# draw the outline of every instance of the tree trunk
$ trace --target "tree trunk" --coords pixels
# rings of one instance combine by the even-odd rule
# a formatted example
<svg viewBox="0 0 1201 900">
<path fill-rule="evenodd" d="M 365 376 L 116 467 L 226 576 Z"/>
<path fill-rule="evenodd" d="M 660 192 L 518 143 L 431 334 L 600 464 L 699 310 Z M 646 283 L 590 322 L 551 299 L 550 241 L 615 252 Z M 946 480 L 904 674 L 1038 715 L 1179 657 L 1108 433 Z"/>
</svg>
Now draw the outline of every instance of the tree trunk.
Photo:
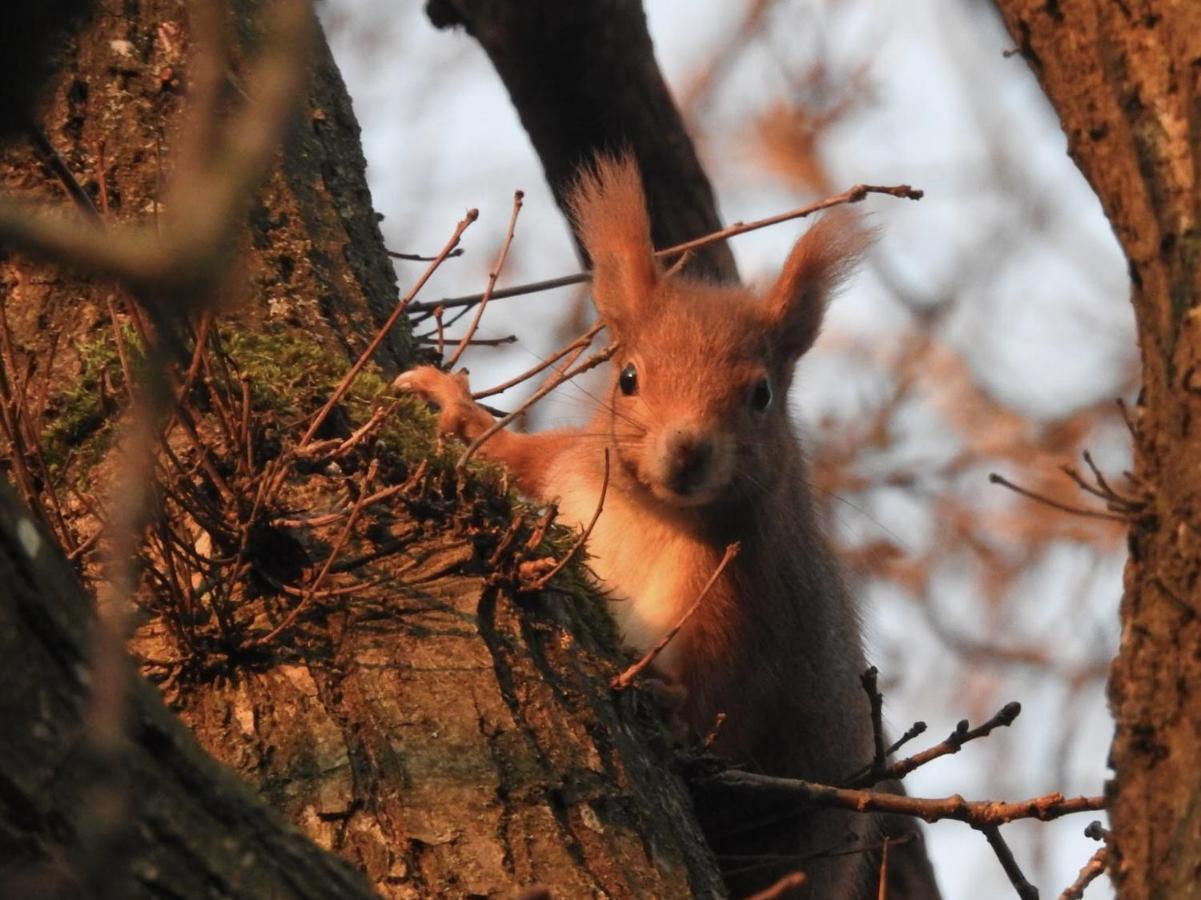
<svg viewBox="0 0 1201 900">
<path fill-rule="evenodd" d="M 1128 259 L 1141 353 L 1143 385 L 1134 419 L 1134 481 L 1131 489 L 1129 552 L 1121 614 L 1122 642 L 1108 688 L 1117 728 L 1110 758 L 1116 774 L 1109 786 L 1115 858 L 1111 871 L 1122 897 L 1201 897 L 1201 687 L 1201 447 L 1201 5 L 1157 0 L 1128 3 L 1098 3 L 1087 0 L 997 0 L 1006 24 L 1058 113 L 1074 160 L 1096 191 Z"/>
<path fill-rule="evenodd" d="M 380 442 L 382 481 L 413 484 L 394 503 L 369 507 L 341 557 L 359 557 L 345 600 L 316 599 L 281 642 L 253 647 L 254 628 L 297 601 L 263 588 L 290 565 L 311 582 L 334 541 L 328 533 L 271 524 L 279 543 L 251 553 L 261 590 L 231 612 L 232 641 L 181 647 L 162 597 L 133 643 L 150 674 L 204 749 L 241 774 L 260 795 L 313 839 L 359 866 L 380 894 L 399 897 L 510 894 L 536 881 L 552 884 L 566 896 L 675 896 L 720 894 L 720 880 L 701 838 L 656 712 L 632 694 L 612 695 L 606 679 L 623 663 L 598 600 L 584 585 L 537 594 L 521 593 L 514 571 L 530 557 L 564 552 L 564 535 L 540 538 L 534 517 L 490 482 L 457 485 L 442 462 L 425 467 Z M 249 390 L 301 382 L 330 361 L 342 372 L 397 298 L 371 206 L 349 101 L 324 45 L 314 59 L 311 95 L 249 217 L 242 270 L 227 282 L 225 344 L 258 340 L 257 369 L 241 359 Z M 40 129 L 109 221 L 153 220 L 178 126 L 190 51 L 183 4 L 175 0 L 100 0 L 87 27 L 66 47 Z M 106 435 L 124 401 L 113 351 L 110 300 L 126 305 L 119 287 L 13 254 L 0 261 L 0 283 L 21 387 L 31 399 L 50 476 L 63 497 L 61 515 L 85 576 L 95 572 L 86 538 L 98 525 L 88 493 L 109 471 Z M 169 872 L 172 855 L 204 857 L 193 875 L 221 871 L 210 848 L 235 835 L 218 774 L 194 762 L 181 776 L 172 753 L 131 757 L 132 830 L 147 838 L 134 892 L 153 897 L 167 892 L 147 871 Z M 41 731 L 32 682 L 67 693 L 77 716 L 84 690 L 55 646 L 77 646 L 84 613 L 76 609 L 71 631 L 24 580 L 17 552 L 26 531 L 11 516 L 0 523 L 0 547 L 10 547 L 2 594 L 24 599 L 11 636 L 16 645 L 50 647 L 36 671 L 17 653 L 0 657 L 0 682 L 13 758 L 71 756 L 79 728 Z M 250 804 L 263 852 L 281 852 L 259 881 L 221 874 L 231 895 L 292 896 L 270 879 L 314 872 L 313 889 L 331 896 L 355 896 L 347 876 L 316 853 L 289 845 Z M 298 468 L 270 522 L 342 507 L 350 484 L 335 465 Z M 0 824 L 35 862 L 66 843 L 54 816 L 30 817 L 19 791 L 6 791 Z M 0 153 L 0 180 L 9 190 L 56 199 L 62 190 L 51 169 L 23 145 Z M 202 812 L 177 829 L 151 821 L 168 786 L 185 776 Z M 156 714 L 144 683 L 137 688 L 139 739 L 184 745 L 170 725 L 146 726 Z M 262 425 L 263 449 L 320 399 L 306 395 Z M 402 327 L 375 361 L 385 376 L 412 359 L 412 347 Z M 80 815 L 91 813 L 79 779 L 64 781 L 58 803 Z M 259 4 L 232 2 L 233 32 L 254 36 L 248 16 Z M 206 491 L 201 449 L 174 447 Z M 220 431 L 219 411 L 205 406 L 197 444 Z M 355 423 L 347 402 L 326 432 L 342 438 Z M 66 563 L 55 557 L 46 576 L 67 582 Z M 239 89 L 237 66 L 228 79 L 233 100 Z M 31 797 L 46 787 L 40 781 L 21 786 Z M 199 896 L 181 879 L 174 895 Z M 343 461 L 356 482 L 364 469 Z"/>
</svg>

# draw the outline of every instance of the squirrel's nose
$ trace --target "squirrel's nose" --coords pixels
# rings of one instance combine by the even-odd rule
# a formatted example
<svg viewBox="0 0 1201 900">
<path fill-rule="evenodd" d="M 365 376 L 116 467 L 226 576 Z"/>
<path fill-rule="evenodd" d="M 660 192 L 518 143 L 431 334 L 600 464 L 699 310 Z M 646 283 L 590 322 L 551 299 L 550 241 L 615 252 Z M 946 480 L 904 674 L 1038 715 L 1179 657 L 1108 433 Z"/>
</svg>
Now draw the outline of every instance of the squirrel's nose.
<svg viewBox="0 0 1201 900">
<path fill-rule="evenodd" d="M 677 493 L 684 495 L 691 493 L 703 484 L 708 476 L 714 452 L 712 441 L 706 437 L 678 432 L 670 438 L 667 449 L 668 473 L 668 486 Z"/>
</svg>

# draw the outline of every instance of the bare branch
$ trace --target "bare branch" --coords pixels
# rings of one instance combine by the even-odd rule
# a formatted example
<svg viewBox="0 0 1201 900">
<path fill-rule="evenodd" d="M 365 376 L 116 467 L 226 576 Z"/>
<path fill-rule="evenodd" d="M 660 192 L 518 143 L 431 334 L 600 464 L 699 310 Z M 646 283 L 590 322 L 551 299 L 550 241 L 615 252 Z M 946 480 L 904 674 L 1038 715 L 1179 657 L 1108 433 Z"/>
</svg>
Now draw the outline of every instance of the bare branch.
<svg viewBox="0 0 1201 900">
<path fill-rule="evenodd" d="M 1075 813 L 1105 809 L 1105 799 L 1101 796 L 1065 798 L 1058 792 L 1022 801 L 969 801 L 958 795 L 941 798 L 918 798 L 865 789 L 842 788 L 795 779 L 784 778 L 731 769 L 702 780 L 699 785 L 795 799 L 798 803 L 849 810 L 863 813 L 884 812 L 917 817 L 929 822 L 951 819 L 963 822 L 979 829 L 1001 825 L 1020 819 L 1047 821 Z"/>
<path fill-rule="evenodd" d="M 603 322 L 597 322 L 590 329 L 567 345 L 540 362 L 532 368 L 497 386 L 481 391 L 473 393 L 473 399 L 477 400 L 500 393 L 527 380 L 575 351 L 581 352 L 589 346 L 594 338 L 605 326 Z"/>
<path fill-rule="evenodd" d="M 656 251 L 657 258 L 675 257 L 736 236 L 784 222 L 809 216 L 816 212 L 836 206 L 860 202 L 873 192 L 919 201 L 925 193 L 908 185 L 884 186 L 858 184 L 841 193 L 797 209 L 747 223 L 737 222 L 723 229 L 698 238 Z M 491 293 L 491 299 L 496 300 L 543 291 L 591 280 L 591 272 L 583 272 L 513 287 Z M 434 301 L 413 303 L 409 309 L 414 312 L 428 312 L 440 307 L 447 308 L 475 305 L 483 300 L 483 293 Z"/>
<path fill-rule="evenodd" d="M 610 450 L 607 446 L 604 450 L 604 470 L 602 483 L 595 512 L 585 529 L 581 533 L 563 558 L 551 569 L 529 587 L 533 590 L 541 590 L 576 556 L 591 534 L 603 510 L 609 484 L 610 474 Z"/>
<path fill-rule="evenodd" d="M 359 485 L 358 495 L 343 527 L 332 547 L 322 568 L 305 595 L 279 624 L 264 636 L 254 641 L 253 645 L 260 646 L 268 644 L 291 626 L 317 593 L 349 538 L 361 511 L 370 498 L 366 490 L 376 476 L 379 464 L 377 459 L 372 461 Z"/>
<path fill-rule="evenodd" d="M 313 419 L 300 442 L 299 447 L 306 445 L 313 437 L 320 426 L 388 335 L 415 296 L 458 244 L 464 231 L 478 218 L 478 209 L 469 209 L 464 217 L 457 225 L 450 239 L 405 296 L 400 299 L 393 311 L 365 349 L 338 384 L 330 397 Z"/>
<path fill-rule="evenodd" d="M 433 261 L 434 257 L 418 254 L 398 252 L 385 249 L 385 252 L 389 257 L 406 261 L 427 262 Z M 449 254 L 447 258 L 456 258 L 462 256 L 464 252 L 462 248 L 457 248 Z"/>
<path fill-rule="evenodd" d="M 998 713 L 974 729 L 970 728 L 967 720 L 961 720 L 954 731 L 943 741 L 922 752 L 891 764 L 872 769 L 849 783 L 850 787 L 868 787 L 886 780 L 900 780 L 916 769 L 940 757 L 957 753 L 965 743 L 988 736 L 996 728 L 1010 726 L 1021 712 L 1021 705 L 1015 701 L 1006 704 Z"/>
<path fill-rule="evenodd" d="M 1068 513 L 1093 518 L 1124 522 L 1128 522 L 1128 517 L 1106 512 L 1081 508 L 1068 505 L 1020 487 L 997 473 L 990 473 L 989 478 L 990 483 L 999 484 L 1019 494 L 1037 502 Z"/>
<path fill-rule="evenodd" d="M 736 557 L 740 549 L 740 544 L 736 542 L 728 545 L 721 560 L 693 603 L 680 619 L 641 659 L 612 679 L 611 686 L 615 691 L 626 690 L 642 672 L 647 669 L 697 610 L 706 596 L 730 562 Z"/>
<path fill-rule="evenodd" d="M 803 886 L 807 880 L 807 876 L 803 872 L 797 871 L 784 876 L 764 890 L 748 896 L 745 900 L 777 900 L 784 897 L 790 896 L 790 892 Z"/>
<path fill-rule="evenodd" d="M 482 444 L 552 391 L 563 383 L 599 365 L 611 357 L 616 351 L 619 345 L 611 344 L 589 357 L 589 358 L 578 366 L 559 373 L 548 379 L 537 391 L 510 413 L 498 419 L 466 448 L 456 464 L 456 469 L 462 471 L 470 459 Z"/>
<path fill-rule="evenodd" d="M 517 219 L 522 207 L 524 193 L 519 190 L 515 192 L 512 211 L 503 243 L 497 259 L 489 275 L 487 285 L 472 321 L 450 358 L 445 363 L 445 368 L 449 370 L 453 368 L 470 342 L 477 329 L 508 255 L 513 240 Z"/>
<path fill-rule="evenodd" d="M 1038 900 L 1039 892 L 1025 877 L 1011 851 L 1001 834 L 998 826 L 991 826 L 980 829 L 994 851 L 1012 885 L 1022 900 Z"/>
<path fill-rule="evenodd" d="M 1092 856 L 1079 872 L 1077 877 L 1059 896 L 1059 900 L 1082 900 L 1085 890 L 1089 884 L 1105 872 L 1109 865 L 1110 853 L 1108 846 L 1101 846 Z"/>
</svg>

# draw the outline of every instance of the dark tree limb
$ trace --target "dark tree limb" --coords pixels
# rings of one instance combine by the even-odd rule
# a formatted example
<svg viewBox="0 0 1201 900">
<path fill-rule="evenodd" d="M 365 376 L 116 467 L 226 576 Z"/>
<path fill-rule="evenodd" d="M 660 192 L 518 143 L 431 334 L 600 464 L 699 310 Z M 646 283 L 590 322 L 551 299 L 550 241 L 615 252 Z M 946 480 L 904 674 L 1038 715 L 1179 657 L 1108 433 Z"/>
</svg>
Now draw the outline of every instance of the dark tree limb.
<svg viewBox="0 0 1201 900">
<path fill-rule="evenodd" d="M 498 72 L 542 162 L 546 177 L 560 206 L 577 169 L 597 152 L 631 148 L 643 173 L 651 216 L 653 241 L 658 248 L 678 244 L 721 228 L 711 187 L 656 62 L 641 3 L 635 0 L 569 3 L 558 0 L 429 0 L 426 8 L 432 23 L 441 28 L 461 25 L 480 43 Z M 737 281 L 737 271 L 730 250 L 723 242 L 697 251 L 688 269 L 692 272 L 725 281 Z"/>
<path fill-rule="evenodd" d="M 88 633 L 93 621 L 89 605 L 58 548 L 4 485 L 0 485 L 0 651 L 4 661 L 0 716 L 8 724 L 0 752 L 0 896 L 74 897 L 91 895 L 96 885 L 78 883 L 80 873 L 102 871 L 109 897 L 201 897 L 217 891 L 223 896 L 246 898 L 365 898 L 374 896 L 359 874 L 280 820 L 234 776 L 211 759 L 144 681 L 135 681 L 128 699 L 132 732 L 116 763 L 129 786 L 129 820 L 121 830 L 122 853 L 129 864 L 115 867 L 104 859 L 95 859 L 89 836 L 97 831 L 96 817 L 104 815 L 89 795 L 98 763 L 89 750 L 83 714 L 89 693 Z"/>
</svg>

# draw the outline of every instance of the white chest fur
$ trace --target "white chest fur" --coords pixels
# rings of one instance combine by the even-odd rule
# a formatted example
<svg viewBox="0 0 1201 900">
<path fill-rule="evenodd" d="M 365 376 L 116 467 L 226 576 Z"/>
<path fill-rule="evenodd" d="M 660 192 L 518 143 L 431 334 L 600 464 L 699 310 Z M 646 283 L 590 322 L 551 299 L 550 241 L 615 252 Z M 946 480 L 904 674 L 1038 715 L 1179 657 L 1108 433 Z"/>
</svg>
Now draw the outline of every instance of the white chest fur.
<svg viewBox="0 0 1201 900">
<path fill-rule="evenodd" d="M 625 643 L 640 652 L 645 652 L 679 621 L 690 598 L 685 595 L 690 581 L 687 566 L 697 555 L 693 538 L 668 522 L 650 516 L 624 493 L 611 487 L 605 500 L 604 508 L 588 540 L 589 566 L 612 596 L 609 606 Z M 600 485 L 594 494 L 575 486 L 561 493 L 559 504 L 561 522 L 584 528 L 595 513 Z M 656 660 L 656 666 L 667 675 L 673 674 L 674 648 L 679 642 L 671 642 Z"/>
</svg>

